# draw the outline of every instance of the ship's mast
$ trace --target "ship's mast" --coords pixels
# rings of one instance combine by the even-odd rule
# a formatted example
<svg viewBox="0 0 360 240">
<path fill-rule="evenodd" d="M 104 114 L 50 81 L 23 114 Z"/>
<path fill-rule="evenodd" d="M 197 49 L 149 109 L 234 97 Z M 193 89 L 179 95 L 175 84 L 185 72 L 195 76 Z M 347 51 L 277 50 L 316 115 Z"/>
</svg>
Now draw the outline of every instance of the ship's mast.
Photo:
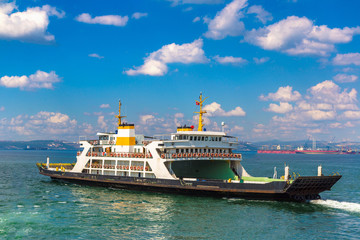
<svg viewBox="0 0 360 240">
<path fill-rule="evenodd" d="M 114 116 L 117 118 L 118 118 L 118 126 L 122 125 L 121 124 L 121 119 L 127 117 L 125 116 L 121 116 L 121 107 L 122 103 L 121 105 L 121 100 L 119 100 L 119 114 Z"/>
<path fill-rule="evenodd" d="M 207 97 L 204 99 L 202 99 L 202 93 L 200 93 L 199 100 L 198 102 L 196 99 L 196 105 L 199 105 L 200 106 L 200 110 L 199 112 L 195 112 L 193 113 L 197 113 L 199 114 L 199 118 L 198 131 L 202 131 L 204 126 L 202 116 L 202 115 L 207 112 L 203 110 L 202 109 L 203 102 L 209 97 Z"/>
</svg>

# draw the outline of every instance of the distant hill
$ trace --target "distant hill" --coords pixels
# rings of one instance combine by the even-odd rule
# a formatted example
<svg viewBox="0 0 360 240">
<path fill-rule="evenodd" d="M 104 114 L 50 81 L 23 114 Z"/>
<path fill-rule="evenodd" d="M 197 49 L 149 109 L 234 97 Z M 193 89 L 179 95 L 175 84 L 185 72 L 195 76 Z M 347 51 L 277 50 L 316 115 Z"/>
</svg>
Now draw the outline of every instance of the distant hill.
<svg viewBox="0 0 360 240">
<path fill-rule="evenodd" d="M 311 149 L 313 144 L 312 141 L 308 140 L 290 141 L 284 141 L 278 140 L 274 140 L 264 141 L 251 143 L 251 145 L 258 149 L 262 149 L 266 150 L 275 149 L 279 145 L 282 150 L 298 149 L 296 148 L 301 147 L 305 149 Z M 338 143 L 323 141 L 316 141 L 316 147 L 317 149 L 328 150 L 360 150 L 360 143 L 358 142 L 336 142 Z"/>
<path fill-rule="evenodd" d="M 62 141 L 54 140 L 34 140 L 32 141 L 0 141 L 0 150 L 78 150 L 79 148 L 79 144 L 75 143 Z"/>
<path fill-rule="evenodd" d="M 258 147 L 251 143 L 246 142 L 242 142 L 240 141 L 238 146 L 236 150 L 237 151 L 257 151 Z"/>
</svg>

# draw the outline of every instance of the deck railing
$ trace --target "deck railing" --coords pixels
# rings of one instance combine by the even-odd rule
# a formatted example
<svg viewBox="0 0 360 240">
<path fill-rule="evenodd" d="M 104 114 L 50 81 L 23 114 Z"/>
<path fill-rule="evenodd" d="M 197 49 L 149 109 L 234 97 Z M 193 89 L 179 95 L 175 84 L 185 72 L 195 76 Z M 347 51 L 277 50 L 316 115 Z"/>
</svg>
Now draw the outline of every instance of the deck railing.
<svg viewBox="0 0 360 240">
<path fill-rule="evenodd" d="M 196 158 L 194 159 L 201 158 L 222 159 L 241 159 L 242 157 L 242 155 L 240 154 L 228 153 L 221 154 L 223 153 L 176 153 L 178 154 L 175 153 L 171 154 L 163 154 L 162 153 L 161 158 L 166 159 L 174 159 L 181 158 L 179 159 L 188 158 Z"/>
</svg>

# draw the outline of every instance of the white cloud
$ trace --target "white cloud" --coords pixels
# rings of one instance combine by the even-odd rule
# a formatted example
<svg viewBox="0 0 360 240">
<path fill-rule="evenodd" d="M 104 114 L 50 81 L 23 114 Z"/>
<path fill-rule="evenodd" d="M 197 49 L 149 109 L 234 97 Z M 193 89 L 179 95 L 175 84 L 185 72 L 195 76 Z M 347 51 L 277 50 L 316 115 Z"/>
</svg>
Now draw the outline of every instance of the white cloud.
<svg viewBox="0 0 360 240">
<path fill-rule="evenodd" d="M 211 104 L 204 106 L 203 110 L 207 111 L 207 113 L 206 115 L 210 117 L 211 116 L 223 116 L 227 117 L 232 116 L 245 116 L 246 114 L 244 110 L 240 107 L 239 106 L 234 109 L 227 112 L 221 108 L 221 105 L 215 102 L 211 103 Z"/>
<path fill-rule="evenodd" d="M 77 124 L 76 120 L 72 120 L 68 115 L 57 112 L 50 112 L 42 111 L 32 116 L 24 115 L 20 115 L 16 117 L 11 119 L 8 124 L 8 129 L 15 132 L 20 135 L 35 135 L 38 133 L 44 134 L 46 136 L 50 135 L 52 136 L 67 133 L 74 130 Z"/>
<path fill-rule="evenodd" d="M 342 128 L 342 126 L 340 122 L 335 122 L 328 125 L 330 126 L 328 127 L 333 128 Z"/>
<path fill-rule="evenodd" d="M 247 12 L 249 14 L 256 14 L 256 17 L 264 24 L 268 21 L 272 21 L 273 19 L 272 14 L 263 9 L 264 8 L 260 5 L 254 5 L 250 7 L 249 8 Z"/>
<path fill-rule="evenodd" d="M 105 57 L 98 55 L 100 54 L 94 53 L 90 54 L 87 56 L 100 59 L 104 58 Z"/>
<path fill-rule="evenodd" d="M 175 126 L 180 126 L 182 125 L 184 120 L 183 117 L 184 119 L 184 114 L 182 113 L 177 113 L 175 114 L 174 115 L 174 120 Z"/>
<path fill-rule="evenodd" d="M 177 113 L 173 116 L 176 118 L 184 118 L 184 114 L 182 113 Z"/>
<path fill-rule="evenodd" d="M 233 0 L 231 3 L 227 4 L 225 8 L 220 11 L 216 14 L 215 18 L 210 21 L 208 25 L 208 31 L 204 35 L 205 37 L 213 39 L 218 40 L 222 39 L 228 36 L 238 36 L 243 33 L 244 29 L 244 23 L 240 20 L 244 15 L 241 10 L 247 6 L 247 0 Z"/>
<path fill-rule="evenodd" d="M 345 127 L 355 127 L 355 125 L 349 121 L 345 123 L 344 126 Z"/>
<path fill-rule="evenodd" d="M 353 75 L 343 74 L 340 73 L 338 74 L 333 77 L 336 82 L 343 83 L 355 82 L 358 78 L 356 75 Z"/>
<path fill-rule="evenodd" d="M 287 53 L 291 55 L 315 55 L 324 56 L 328 55 L 329 52 L 333 52 L 335 48 L 333 44 L 323 43 L 311 40 L 305 39 L 302 40 L 302 41 L 298 43 L 295 47 L 284 50 Z"/>
<path fill-rule="evenodd" d="M 291 86 L 287 86 L 285 87 L 279 87 L 278 91 L 275 93 L 270 93 L 266 96 L 262 95 L 261 94 L 260 99 L 265 101 L 269 100 L 287 102 L 292 101 L 296 101 L 300 99 L 301 98 L 301 94 L 297 91 L 292 91 L 292 87 Z"/>
<path fill-rule="evenodd" d="M 360 34 L 360 27 L 348 28 L 350 27 L 344 27 L 343 29 L 337 28 L 332 28 L 334 29 L 329 28 L 325 25 L 320 25 L 322 26 L 313 26 L 311 33 L 310 32 L 309 37 L 318 40 L 322 42 L 339 43 L 347 43 L 351 41 L 352 41 L 353 35 Z"/>
<path fill-rule="evenodd" d="M 246 37 L 248 41 L 265 49 L 270 50 L 276 50 L 281 49 L 285 47 L 293 42 L 298 41 L 298 39 L 302 40 L 311 30 L 313 25 L 311 21 L 305 17 L 299 18 L 294 16 L 290 16 L 290 17 L 268 26 L 264 28 L 261 28 L 256 30 L 254 29 L 249 32 Z"/>
<path fill-rule="evenodd" d="M 335 118 L 336 114 L 336 112 L 334 111 L 329 111 L 313 110 L 309 110 L 311 111 L 307 111 L 303 113 L 307 114 L 311 119 L 316 120 L 330 120 Z"/>
<path fill-rule="evenodd" d="M 195 22 L 193 23 L 197 22 L 201 20 L 200 17 L 195 17 L 192 22 Z"/>
<path fill-rule="evenodd" d="M 150 121 L 156 118 L 154 117 L 156 116 L 149 114 L 147 115 L 141 115 L 140 118 L 140 124 L 146 124 Z"/>
<path fill-rule="evenodd" d="M 107 129 L 107 124 L 104 119 L 104 116 L 99 116 L 97 122 L 100 128 L 104 130 L 105 129 Z"/>
<path fill-rule="evenodd" d="M 277 104 L 271 105 L 267 111 L 272 110 L 277 113 L 281 113 L 285 116 L 273 116 L 271 121 L 266 127 L 266 131 L 261 128 L 255 128 L 256 134 L 259 134 L 258 137 L 272 137 L 276 135 L 290 138 L 296 135 L 297 136 L 302 133 L 315 133 L 328 134 L 331 129 L 352 127 L 355 125 L 350 122 L 345 122 L 348 120 L 360 120 L 360 114 L 357 97 L 357 91 L 354 89 L 343 89 L 332 81 L 326 80 L 315 85 L 309 88 L 306 94 L 296 100 L 292 107 L 291 107 L 286 104 L 281 104 L 281 99 L 279 105 Z M 275 95 L 267 96 L 265 100 L 270 100 L 279 99 L 280 97 Z M 287 110 L 282 111 L 283 108 Z"/>
<path fill-rule="evenodd" d="M 354 71 L 354 69 L 350 67 L 345 67 L 341 70 L 344 72 L 350 72 Z"/>
<path fill-rule="evenodd" d="M 39 88 L 52 89 L 54 88 L 53 84 L 61 81 L 61 78 L 53 71 L 49 72 L 49 73 L 38 70 L 37 72 L 29 76 L 4 76 L 0 78 L 0 86 L 3 86 L 9 88 L 19 88 L 22 90 L 28 90 L 35 89 Z"/>
<path fill-rule="evenodd" d="M 102 104 L 101 103 L 100 108 L 110 108 L 110 105 L 108 104 Z"/>
<path fill-rule="evenodd" d="M 245 40 L 266 50 L 275 50 L 287 53 L 291 55 L 313 55 L 326 56 L 335 49 L 334 43 L 346 43 L 351 41 L 353 36 L 360 33 L 360 27 L 350 28 L 346 27 L 342 29 L 336 28 L 331 29 L 324 25 L 320 26 L 314 25 L 312 21 L 305 17 L 289 16 L 289 17 L 271 25 L 258 29 L 254 29 L 248 32 L 245 37 Z"/>
<path fill-rule="evenodd" d="M 244 131 L 244 127 L 236 125 L 234 126 L 233 126 L 229 132 L 232 134 L 241 133 Z"/>
<path fill-rule="evenodd" d="M 253 59 L 256 64 L 262 64 L 268 61 L 269 61 L 270 58 L 269 57 L 265 57 L 259 58 L 254 57 Z"/>
<path fill-rule="evenodd" d="M 323 130 L 318 128 L 316 129 L 307 129 L 306 132 L 310 134 L 315 134 L 324 132 L 323 131 Z"/>
<path fill-rule="evenodd" d="M 185 12 L 188 12 L 193 10 L 193 7 L 188 7 L 182 10 Z"/>
<path fill-rule="evenodd" d="M 356 102 L 357 92 L 354 88 L 349 91 L 349 93 L 346 89 L 343 91 L 341 91 L 341 88 L 333 82 L 329 80 L 320 83 L 310 88 L 309 91 L 312 95 L 311 99 L 314 101 L 325 103 L 336 104 L 350 104 Z"/>
<path fill-rule="evenodd" d="M 346 54 L 337 54 L 333 59 L 333 64 L 336 65 L 349 65 L 353 64 L 359 66 L 360 66 L 360 53 L 350 53 Z"/>
<path fill-rule="evenodd" d="M 280 104 L 279 105 L 272 103 L 270 104 L 268 109 L 266 110 L 268 111 L 278 113 L 285 113 L 291 111 L 293 108 L 294 107 L 290 104 L 286 102 L 280 102 Z"/>
<path fill-rule="evenodd" d="M 148 13 L 147 13 L 136 12 L 132 14 L 132 18 L 137 19 L 139 19 L 143 17 L 147 17 L 148 15 Z"/>
<path fill-rule="evenodd" d="M 341 118 L 346 119 L 360 119 L 360 111 L 345 111 L 341 116 Z"/>
<path fill-rule="evenodd" d="M 167 63 L 181 63 L 185 64 L 196 63 L 204 63 L 208 61 L 204 54 L 204 50 L 202 49 L 203 43 L 203 39 L 198 39 L 193 42 L 180 45 L 174 43 L 164 46 L 160 49 L 156 51 L 151 53 L 144 61 L 143 65 L 139 67 L 125 71 L 126 74 L 131 76 L 140 74 L 154 76 L 161 76 L 165 75 L 168 71 Z"/>
<path fill-rule="evenodd" d="M 224 2 L 224 0 L 167 0 L 173 3 L 171 4 L 174 6 L 182 4 L 220 4 Z"/>
<path fill-rule="evenodd" d="M 60 18 L 64 17 L 65 13 L 63 11 L 59 11 L 54 7 L 47 5 L 40 7 L 27 8 L 24 12 L 17 11 L 13 11 L 18 9 L 14 2 L 8 3 L 0 3 L 0 39 L 4 39 L 19 40 L 29 42 L 36 42 L 41 43 L 50 42 L 54 41 L 55 37 L 47 32 L 47 28 L 50 22 L 49 20 L 49 16 L 56 16 Z"/>
<path fill-rule="evenodd" d="M 86 13 L 83 13 L 81 14 L 75 18 L 77 21 L 90 24 L 95 24 L 110 25 L 117 26 L 121 27 L 126 25 L 128 21 L 128 16 L 113 15 L 109 15 L 99 16 L 92 18 L 90 14 Z"/>
<path fill-rule="evenodd" d="M 217 55 L 214 58 L 213 56 L 214 60 L 215 60 L 219 63 L 224 64 L 243 64 L 248 62 L 247 60 L 240 57 L 236 57 L 230 56 L 221 57 Z"/>
</svg>

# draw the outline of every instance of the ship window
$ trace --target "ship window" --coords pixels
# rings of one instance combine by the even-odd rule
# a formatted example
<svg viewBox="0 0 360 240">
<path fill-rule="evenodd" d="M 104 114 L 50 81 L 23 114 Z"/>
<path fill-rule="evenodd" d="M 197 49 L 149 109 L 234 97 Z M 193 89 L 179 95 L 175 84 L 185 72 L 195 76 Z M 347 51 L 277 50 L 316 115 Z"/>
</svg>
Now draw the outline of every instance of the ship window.
<svg viewBox="0 0 360 240">
<path fill-rule="evenodd" d="M 204 141 L 204 137 L 202 137 L 201 140 Z"/>
<path fill-rule="evenodd" d="M 191 136 L 190 136 L 190 140 L 191 142 L 193 137 Z"/>
<path fill-rule="evenodd" d="M 195 135 L 194 137 L 194 141 L 197 141 L 197 137 Z"/>
<path fill-rule="evenodd" d="M 205 137 L 205 141 L 209 140 L 208 139 L 208 137 Z"/>
<path fill-rule="evenodd" d="M 181 136 L 180 134 L 178 139 L 181 140 L 182 140 L 182 134 Z"/>
<path fill-rule="evenodd" d="M 181 153 L 184 153 L 184 149 L 181 149 Z"/>
<path fill-rule="evenodd" d="M 179 149 L 176 149 L 176 153 L 179 153 Z"/>
<path fill-rule="evenodd" d="M 188 153 L 188 149 L 186 149 L 186 153 Z"/>
<path fill-rule="evenodd" d="M 199 152 L 198 151 L 198 149 L 194 149 L 195 153 Z"/>
<path fill-rule="evenodd" d="M 193 149 L 190 149 L 190 152 L 193 153 Z"/>
<path fill-rule="evenodd" d="M 219 137 L 219 141 L 221 141 L 221 137 Z"/>
</svg>

